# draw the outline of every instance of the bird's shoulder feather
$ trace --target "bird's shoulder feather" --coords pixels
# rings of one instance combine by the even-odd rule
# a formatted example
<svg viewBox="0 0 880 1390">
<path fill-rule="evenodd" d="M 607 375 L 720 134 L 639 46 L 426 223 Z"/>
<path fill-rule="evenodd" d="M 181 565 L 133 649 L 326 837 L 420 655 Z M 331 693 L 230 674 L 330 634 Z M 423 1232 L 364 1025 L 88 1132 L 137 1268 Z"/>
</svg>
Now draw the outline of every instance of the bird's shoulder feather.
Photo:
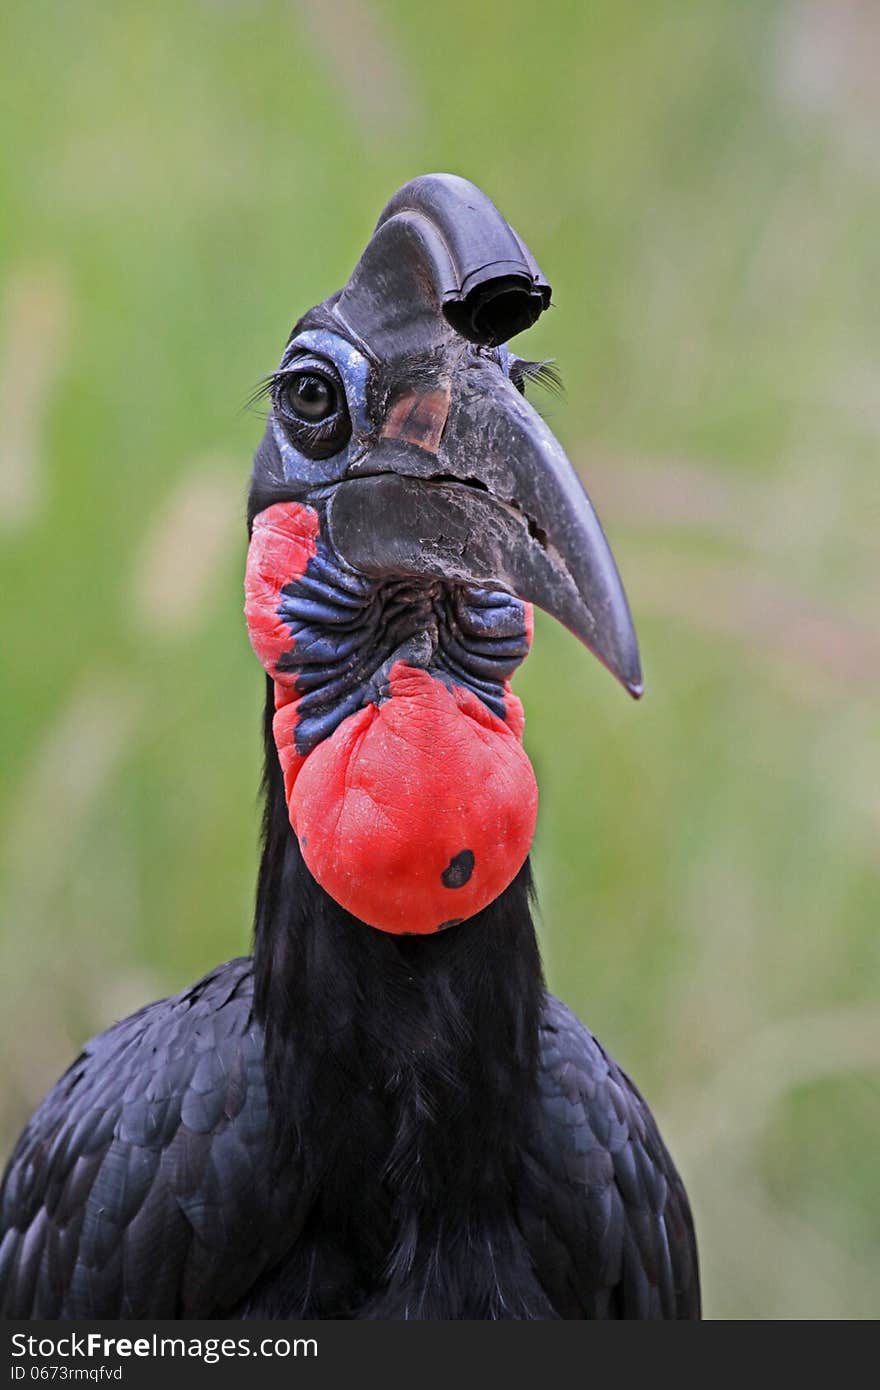
<svg viewBox="0 0 880 1390">
<path fill-rule="evenodd" d="M 561 1317 L 686 1318 L 699 1317 L 699 1283 L 693 1226 L 685 1189 L 646 1104 L 636 1087 L 580 1021 L 558 1000 L 549 995 L 542 1020 L 537 1117 L 526 1150 L 527 1192 L 521 1218 L 542 1283 Z"/>
<path fill-rule="evenodd" d="M 0 1312 L 10 1317 L 194 1317 L 220 1314 L 237 1303 L 274 1257 L 271 1233 L 283 1246 L 294 1195 L 272 1176 L 270 1131 L 261 1034 L 252 1017 L 252 966 L 249 958 L 225 963 L 183 993 L 148 1006 L 92 1040 L 43 1101 L 20 1138 L 0 1191 Z"/>
</svg>

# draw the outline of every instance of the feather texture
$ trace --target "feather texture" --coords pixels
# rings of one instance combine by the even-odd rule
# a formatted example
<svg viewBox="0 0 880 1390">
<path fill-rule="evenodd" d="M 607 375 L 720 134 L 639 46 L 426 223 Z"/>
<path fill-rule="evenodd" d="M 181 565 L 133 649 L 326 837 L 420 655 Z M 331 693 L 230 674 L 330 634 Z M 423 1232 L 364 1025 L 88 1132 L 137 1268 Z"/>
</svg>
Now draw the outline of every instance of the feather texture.
<svg viewBox="0 0 880 1390">
<path fill-rule="evenodd" d="M 696 1249 L 686 1194 L 646 1105 L 629 1080 L 567 1009 L 545 991 L 529 905 L 529 863 L 502 895 L 474 918 L 429 940 L 390 936 L 357 923 L 311 878 L 290 828 L 271 731 L 271 684 L 265 716 L 266 807 L 253 958 L 230 961 L 181 994 L 145 1008 L 91 1041 L 36 1111 L 12 1155 L 0 1192 L 0 1315 L 18 1318 L 270 1317 L 417 1318 L 687 1318 L 700 1316 Z"/>
</svg>

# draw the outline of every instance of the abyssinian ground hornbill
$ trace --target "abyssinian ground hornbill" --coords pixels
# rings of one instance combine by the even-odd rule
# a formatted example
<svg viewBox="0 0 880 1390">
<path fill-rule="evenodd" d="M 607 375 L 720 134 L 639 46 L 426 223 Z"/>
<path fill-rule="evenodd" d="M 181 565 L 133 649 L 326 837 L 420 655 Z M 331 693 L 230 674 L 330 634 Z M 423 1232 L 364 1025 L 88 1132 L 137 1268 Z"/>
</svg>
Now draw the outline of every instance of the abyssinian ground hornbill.
<svg viewBox="0 0 880 1390">
<path fill-rule="evenodd" d="M 346 287 L 301 318 L 266 389 L 272 406 L 252 477 L 246 613 L 254 650 L 268 673 L 265 822 L 253 957 L 227 963 L 178 996 L 149 1006 L 91 1042 L 34 1114 L 12 1157 L 1 1194 L 0 1308 L 8 1317 L 683 1318 L 700 1315 L 696 1249 L 686 1194 L 643 1099 L 583 1025 L 545 990 L 530 912 L 528 855 L 536 817 L 536 781 L 522 745 L 523 711 L 508 682 L 530 646 L 532 602 L 564 622 L 635 695 L 642 689 L 637 647 L 621 584 L 596 516 L 563 450 L 521 391 L 531 370 L 505 346 L 547 307 L 550 290 L 530 253 L 490 201 L 462 178 L 436 174 L 411 181 L 391 199 Z"/>
</svg>

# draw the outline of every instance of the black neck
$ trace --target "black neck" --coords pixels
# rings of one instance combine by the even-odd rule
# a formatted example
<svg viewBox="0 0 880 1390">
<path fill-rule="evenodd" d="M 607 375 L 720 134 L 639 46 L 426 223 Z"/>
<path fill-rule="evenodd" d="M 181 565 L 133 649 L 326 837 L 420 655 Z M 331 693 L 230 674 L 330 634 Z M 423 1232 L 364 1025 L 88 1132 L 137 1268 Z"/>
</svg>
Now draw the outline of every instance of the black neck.
<svg viewBox="0 0 880 1390">
<path fill-rule="evenodd" d="M 335 1173 L 339 1183 L 352 1180 L 346 1152 L 358 1168 L 375 1156 L 389 1185 L 443 1195 L 444 1205 L 491 1200 L 492 1193 L 509 1182 L 522 1140 L 516 1117 L 527 1115 L 534 1081 L 543 980 L 529 904 L 531 881 L 528 863 L 497 901 L 469 921 L 430 938 L 392 936 L 359 923 L 324 892 L 306 868 L 290 826 L 271 728 L 271 688 L 267 704 L 264 845 L 257 892 L 255 947 L 256 1012 L 265 1033 L 268 1084 L 280 1143 L 317 1167 L 316 1179 Z"/>
</svg>

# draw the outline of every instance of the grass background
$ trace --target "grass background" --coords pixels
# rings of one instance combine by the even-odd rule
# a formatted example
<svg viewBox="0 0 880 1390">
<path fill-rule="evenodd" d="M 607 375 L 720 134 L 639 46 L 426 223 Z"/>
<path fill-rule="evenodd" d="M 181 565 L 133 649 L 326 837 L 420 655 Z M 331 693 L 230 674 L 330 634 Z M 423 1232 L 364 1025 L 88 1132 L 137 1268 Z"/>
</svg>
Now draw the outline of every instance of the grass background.
<svg viewBox="0 0 880 1390">
<path fill-rule="evenodd" d="M 566 633 L 543 621 L 519 685 L 543 798 L 536 853 L 548 976 L 646 1090 L 692 1193 L 701 1241 L 707 1313 L 715 1317 L 846 1317 L 880 1313 L 880 1014 L 877 552 L 880 13 L 872 0 L 526 3 L 272 3 L 214 0 L 132 6 L 11 0 L 0 21 L 0 528 L 2 535 L 0 1134 L 4 1151 L 28 1112 L 88 1034 L 248 946 L 255 859 L 260 679 L 241 620 L 245 479 L 260 420 L 240 409 L 255 381 L 274 365 L 293 319 L 345 280 L 387 195 L 414 173 L 452 169 L 482 184 L 531 245 L 552 280 L 556 307 L 527 338 L 528 351 L 557 357 L 569 391 L 545 409 L 588 484 L 615 547 L 641 637 L 649 694 L 634 707 Z"/>
</svg>

